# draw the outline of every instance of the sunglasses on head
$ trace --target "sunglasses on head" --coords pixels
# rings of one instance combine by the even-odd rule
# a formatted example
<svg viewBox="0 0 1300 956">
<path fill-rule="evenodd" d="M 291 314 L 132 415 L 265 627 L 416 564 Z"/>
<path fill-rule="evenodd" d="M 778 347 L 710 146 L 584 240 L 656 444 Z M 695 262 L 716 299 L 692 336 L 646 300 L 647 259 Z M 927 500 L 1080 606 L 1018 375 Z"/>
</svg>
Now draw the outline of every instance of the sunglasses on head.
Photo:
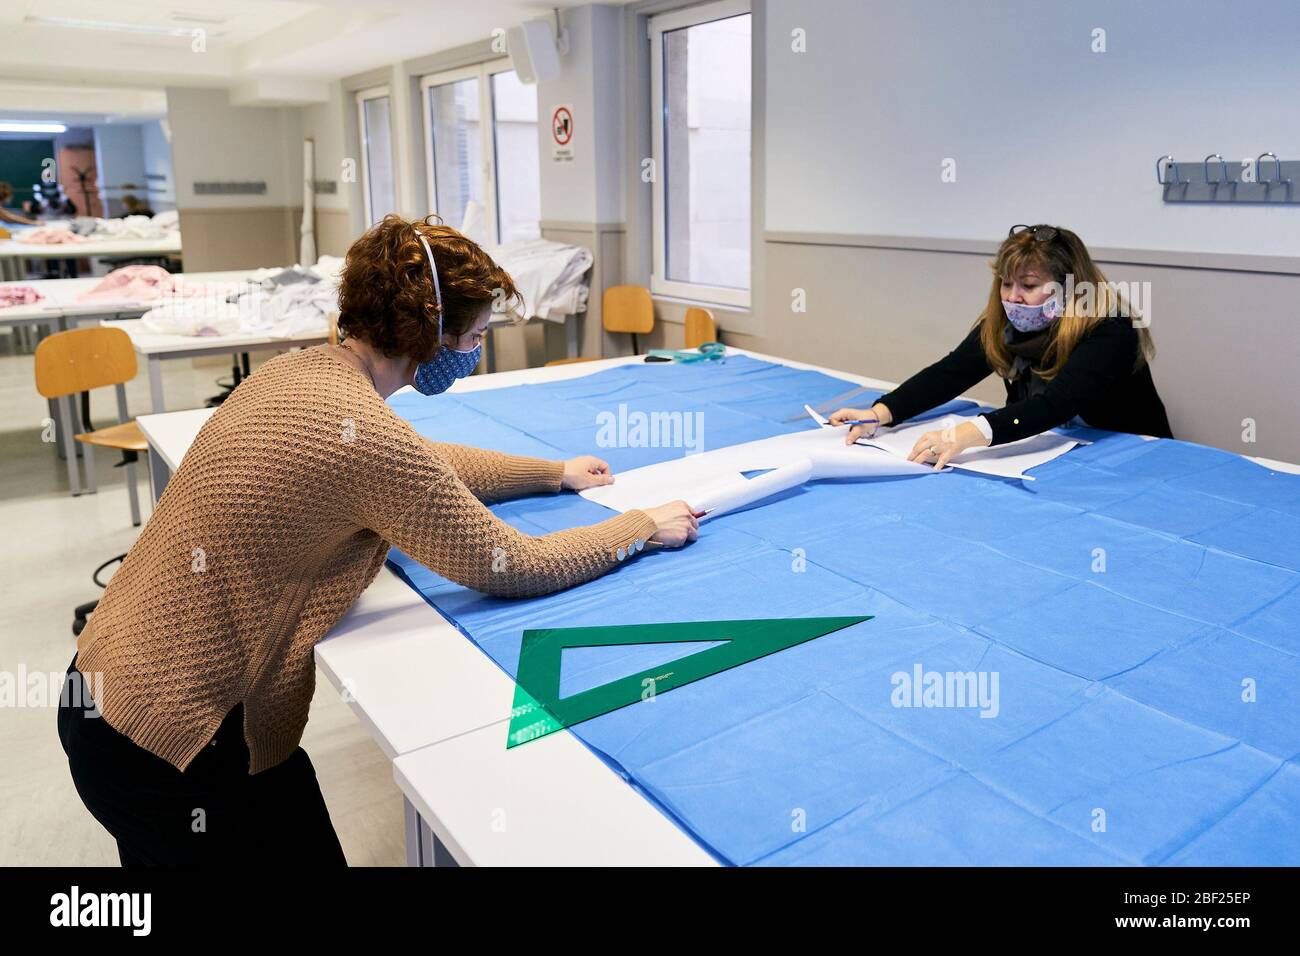
<svg viewBox="0 0 1300 956">
<path fill-rule="evenodd" d="M 1048 242 L 1056 238 L 1059 234 L 1058 230 L 1053 226 L 1042 224 L 1036 225 L 1016 224 L 1009 229 L 1008 238 L 1028 230 L 1036 241 Z"/>
</svg>

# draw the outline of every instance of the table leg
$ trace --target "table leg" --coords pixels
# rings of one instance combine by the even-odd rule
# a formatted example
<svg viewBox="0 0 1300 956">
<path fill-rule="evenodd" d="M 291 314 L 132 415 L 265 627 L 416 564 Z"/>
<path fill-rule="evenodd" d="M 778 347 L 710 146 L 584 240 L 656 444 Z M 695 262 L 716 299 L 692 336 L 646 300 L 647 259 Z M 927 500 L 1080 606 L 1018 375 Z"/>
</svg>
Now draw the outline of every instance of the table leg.
<svg viewBox="0 0 1300 956">
<path fill-rule="evenodd" d="M 434 848 L 435 838 L 431 830 L 421 816 L 417 812 L 418 828 L 418 835 L 421 859 L 421 866 L 428 867 L 433 867 L 437 865 L 435 847 Z"/>
<path fill-rule="evenodd" d="M 404 797 L 405 840 L 407 865 L 413 867 L 458 867 L 459 865 L 445 845 L 439 840 L 408 798 Z"/>
<path fill-rule="evenodd" d="M 459 865 L 449 851 L 433 833 L 430 828 L 429 833 L 433 848 L 433 865 L 437 867 L 459 867 Z"/>
<path fill-rule="evenodd" d="M 408 798 L 403 795 L 404 813 L 404 829 L 407 867 L 419 867 L 421 863 L 421 858 L 419 840 L 419 814 Z"/>
<path fill-rule="evenodd" d="M 161 371 L 161 359 L 156 355 L 149 355 L 148 363 L 151 399 L 153 413 L 157 414 L 166 412 Z"/>
<path fill-rule="evenodd" d="M 153 503 L 157 504 L 170 478 L 170 470 L 160 454 L 151 447 L 147 453 L 151 495 Z"/>
</svg>

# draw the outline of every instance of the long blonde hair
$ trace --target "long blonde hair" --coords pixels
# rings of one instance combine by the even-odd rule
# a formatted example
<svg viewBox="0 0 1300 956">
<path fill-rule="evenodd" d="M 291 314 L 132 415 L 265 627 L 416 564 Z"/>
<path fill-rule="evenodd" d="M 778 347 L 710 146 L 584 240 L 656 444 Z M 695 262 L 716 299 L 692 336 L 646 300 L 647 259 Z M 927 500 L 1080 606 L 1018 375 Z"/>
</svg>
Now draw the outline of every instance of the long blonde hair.
<svg viewBox="0 0 1300 956">
<path fill-rule="evenodd" d="M 1096 265 L 1078 235 L 1062 227 L 1051 227 L 1056 233 L 1051 239 L 1035 239 L 1036 226 L 1010 235 L 1002 243 L 990 265 L 994 275 L 988 301 L 978 320 L 981 344 L 990 366 L 1003 378 L 1009 378 L 1015 361 L 1003 338 L 1008 322 L 1001 300 L 1001 281 L 1013 278 L 1023 269 L 1032 266 L 1062 286 L 1062 296 L 1067 285 L 1067 276 L 1072 277 L 1074 294 L 1055 323 L 1055 333 L 1044 353 L 1039 375 L 1045 380 L 1053 379 L 1066 363 L 1072 351 L 1091 329 L 1115 315 L 1140 319 L 1140 315 L 1117 288 L 1110 283 Z M 1154 345 L 1148 329 L 1143 326 L 1137 328 L 1140 344 L 1135 362 L 1135 370 L 1154 355 Z"/>
</svg>

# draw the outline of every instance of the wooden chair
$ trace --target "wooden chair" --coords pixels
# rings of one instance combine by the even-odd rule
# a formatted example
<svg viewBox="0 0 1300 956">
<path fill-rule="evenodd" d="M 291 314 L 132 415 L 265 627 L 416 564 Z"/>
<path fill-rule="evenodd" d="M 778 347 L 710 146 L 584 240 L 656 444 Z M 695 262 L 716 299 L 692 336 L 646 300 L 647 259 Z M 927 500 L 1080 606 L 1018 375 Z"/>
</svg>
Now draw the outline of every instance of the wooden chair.
<svg viewBox="0 0 1300 956">
<path fill-rule="evenodd" d="M 332 345 L 338 345 L 340 341 L 338 329 L 338 323 L 339 313 L 335 311 L 328 314 L 328 342 Z"/>
<path fill-rule="evenodd" d="M 685 318 L 685 349 L 694 349 L 707 342 L 714 342 L 718 341 L 717 325 L 711 310 L 698 307 L 692 307 L 687 310 Z"/>
<path fill-rule="evenodd" d="M 58 435 L 66 455 L 70 489 L 73 496 L 81 494 L 76 447 L 72 443 L 74 417 L 81 419 L 74 397 L 79 393 L 110 385 L 115 386 L 119 419 L 119 424 L 95 431 L 88 420 L 84 424 L 86 431 L 74 436 L 84 447 L 84 467 L 87 492 L 97 492 L 93 450 L 97 446 L 122 451 L 127 471 L 132 523 L 139 527 L 141 519 L 136 476 L 136 462 L 140 452 L 147 451 L 147 442 L 134 420 L 128 416 L 124 383 L 133 379 L 137 371 L 136 357 L 129 336 L 120 329 L 93 327 L 56 333 L 43 339 L 35 351 L 35 375 L 37 391 L 44 397 L 56 400 L 59 414 Z"/>
<path fill-rule="evenodd" d="M 633 354 L 640 354 L 637 336 L 650 333 L 654 326 L 653 303 L 649 289 L 633 285 L 620 285 L 607 288 L 602 296 L 602 323 L 604 330 L 611 333 L 631 334 Z M 598 360 L 598 357 L 564 359 L 547 362 L 548 366 Z"/>
</svg>

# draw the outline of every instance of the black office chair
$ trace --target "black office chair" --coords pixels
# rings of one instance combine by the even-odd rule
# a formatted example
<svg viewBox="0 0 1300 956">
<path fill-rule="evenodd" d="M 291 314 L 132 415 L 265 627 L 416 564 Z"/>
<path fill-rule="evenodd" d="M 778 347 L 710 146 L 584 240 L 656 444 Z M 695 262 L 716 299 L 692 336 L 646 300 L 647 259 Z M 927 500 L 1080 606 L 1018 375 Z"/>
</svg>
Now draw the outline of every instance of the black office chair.
<svg viewBox="0 0 1300 956">
<path fill-rule="evenodd" d="M 73 636 L 79 636 L 86 625 L 89 616 L 95 609 L 100 599 L 96 599 L 77 606 L 74 611 L 74 619 L 72 627 Z M 100 580 L 100 574 L 112 564 L 122 562 L 126 556 L 126 552 L 108 560 L 95 569 L 92 575 L 92 580 L 102 589 L 106 589 L 106 582 Z"/>
</svg>

